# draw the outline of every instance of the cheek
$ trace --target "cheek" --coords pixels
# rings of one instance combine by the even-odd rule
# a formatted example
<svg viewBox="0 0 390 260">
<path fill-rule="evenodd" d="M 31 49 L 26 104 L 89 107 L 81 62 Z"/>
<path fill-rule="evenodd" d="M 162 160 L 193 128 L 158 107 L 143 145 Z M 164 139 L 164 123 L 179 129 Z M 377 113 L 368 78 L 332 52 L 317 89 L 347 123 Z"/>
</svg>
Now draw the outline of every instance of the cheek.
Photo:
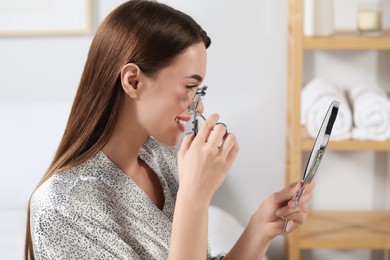
<svg viewBox="0 0 390 260">
<path fill-rule="evenodd" d="M 176 95 L 175 102 L 176 106 L 182 110 L 184 110 L 188 108 L 191 104 L 192 97 L 191 93 L 193 92 L 180 91 L 177 91 L 175 97 Z"/>
<path fill-rule="evenodd" d="M 180 102 L 181 109 L 182 108 L 188 108 L 191 104 L 192 97 L 190 97 L 186 94 L 187 95 L 182 95 L 184 96 L 180 99 L 179 103 Z"/>
<path fill-rule="evenodd" d="M 173 116 L 175 117 L 182 113 L 182 112 L 188 108 L 188 106 L 191 102 L 187 94 L 187 93 L 180 92 L 182 93 L 173 92 L 173 93 L 161 95 L 160 97 L 156 98 L 154 102 L 150 104 L 151 110 L 153 110 L 158 117 L 167 119 Z"/>
<path fill-rule="evenodd" d="M 192 95 L 182 87 L 180 88 L 172 89 L 169 91 L 161 91 L 158 93 L 154 93 L 154 95 L 150 97 L 148 104 L 149 110 L 151 110 L 163 117 L 168 116 L 172 116 L 172 112 L 176 116 L 183 112 L 185 110 L 191 105 Z"/>
</svg>

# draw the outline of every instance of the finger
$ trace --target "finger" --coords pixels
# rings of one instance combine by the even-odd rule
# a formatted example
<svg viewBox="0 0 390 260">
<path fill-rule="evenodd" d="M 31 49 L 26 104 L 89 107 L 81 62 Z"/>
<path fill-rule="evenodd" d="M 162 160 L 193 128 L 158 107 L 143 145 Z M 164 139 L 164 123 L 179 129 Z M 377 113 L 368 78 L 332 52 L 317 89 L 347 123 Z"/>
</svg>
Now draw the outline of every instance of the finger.
<svg viewBox="0 0 390 260">
<path fill-rule="evenodd" d="M 293 198 L 297 194 L 299 190 L 302 186 L 302 183 L 300 182 L 296 182 L 298 183 L 293 183 L 289 185 L 280 191 L 273 194 L 274 203 L 280 205 Z"/>
<path fill-rule="evenodd" d="M 287 216 L 287 217 L 285 218 L 291 220 L 288 222 L 293 222 L 298 225 L 302 225 L 306 220 L 307 218 L 307 213 L 303 212 L 295 212 L 297 213 L 293 213 Z"/>
<path fill-rule="evenodd" d="M 287 224 L 286 229 L 284 234 L 285 234 L 289 233 L 295 229 L 300 225 L 301 225 L 306 221 L 307 217 L 307 215 L 303 214 L 296 213 L 292 218 L 289 218 Z"/>
<path fill-rule="evenodd" d="M 309 210 L 309 203 L 304 203 L 303 205 L 302 203 L 299 207 L 299 211 L 304 212 L 306 212 L 306 214 Z"/>
<path fill-rule="evenodd" d="M 296 207 L 299 207 L 301 210 L 306 211 L 307 211 L 308 207 L 309 207 L 309 203 L 311 199 L 312 195 L 311 193 L 306 193 L 308 194 L 303 195 L 300 200 L 297 206 L 293 205 Z"/>
<path fill-rule="evenodd" d="M 196 137 L 196 139 L 202 141 L 200 142 L 205 142 L 207 141 L 210 134 L 210 133 L 217 122 L 218 122 L 219 116 L 218 114 L 214 114 L 210 116 L 209 116 L 202 126 L 201 127 Z"/>
<path fill-rule="evenodd" d="M 300 201 L 296 203 L 296 206 L 298 206 L 298 204 L 303 204 L 308 203 L 312 196 L 312 189 L 314 188 L 314 184 L 310 183 L 311 184 L 306 185 L 299 200 Z M 297 198 L 296 199 L 297 201 Z"/>
<path fill-rule="evenodd" d="M 300 212 L 307 213 L 309 209 L 308 201 L 304 203 L 299 203 L 298 207 L 297 205 L 296 207 L 295 200 L 293 199 L 289 201 L 286 206 L 279 208 L 276 212 L 276 216 L 283 218 L 287 218 L 289 215 Z"/>
<path fill-rule="evenodd" d="M 312 191 L 310 190 L 311 189 L 306 187 L 303 192 L 301 198 L 300 202 L 301 201 L 307 201 L 307 198 L 311 198 L 312 194 Z"/>
<path fill-rule="evenodd" d="M 302 199 L 303 194 L 305 194 L 306 188 L 305 190 L 306 186 L 304 184 L 299 190 L 297 194 L 296 194 L 292 200 L 294 201 L 294 208 L 298 207 L 298 206 L 301 201 L 301 197 Z"/>
<path fill-rule="evenodd" d="M 305 192 L 309 192 L 313 191 L 314 187 L 315 189 L 315 182 L 313 181 L 311 182 L 310 183 L 306 185 L 306 189 L 307 191 Z"/>
<path fill-rule="evenodd" d="M 182 154 L 186 152 L 189 148 L 194 138 L 194 134 L 192 133 L 188 135 L 187 135 L 183 138 L 182 143 L 179 150 L 179 154 Z"/>
<path fill-rule="evenodd" d="M 223 149 L 223 151 L 228 151 L 228 153 L 226 157 L 226 161 L 228 165 L 226 165 L 230 168 L 233 163 L 239 152 L 239 146 L 234 135 L 232 135 L 229 139 L 229 137 L 228 135 L 229 140 L 226 140 L 230 146 L 232 148 L 228 149 Z M 224 143 L 223 145 L 225 145 Z"/>
<path fill-rule="evenodd" d="M 295 202 L 292 200 L 290 200 L 287 204 L 287 205 L 280 208 L 276 211 L 276 216 L 281 218 L 286 219 L 290 214 L 299 212 L 300 210 L 300 208 L 299 207 L 295 208 L 294 206 Z"/>
<path fill-rule="evenodd" d="M 221 125 L 225 127 L 225 133 L 224 135 L 225 137 L 228 132 L 228 130 L 226 124 L 225 124 L 222 122 L 217 122 L 216 125 Z"/>
<path fill-rule="evenodd" d="M 228 157 L 231 151 L 236 145 L 238 146 L 237 140 L 234 134 L 231 133 L 227 133 L 223 138 L 224 139 L 223 142 L 220 147 L 221 153 L 222 156 L 226 158 Z"/>
<path fill-rule="evenodd" d="M 224 137 L 226 132 L 226 128 L 224 125 L 220 124 L 216 124 L 210 134 L 208 140 L 209 145 L 212 147 L 220 148 L 223 143 L 223 137 Z"/>
</svg>

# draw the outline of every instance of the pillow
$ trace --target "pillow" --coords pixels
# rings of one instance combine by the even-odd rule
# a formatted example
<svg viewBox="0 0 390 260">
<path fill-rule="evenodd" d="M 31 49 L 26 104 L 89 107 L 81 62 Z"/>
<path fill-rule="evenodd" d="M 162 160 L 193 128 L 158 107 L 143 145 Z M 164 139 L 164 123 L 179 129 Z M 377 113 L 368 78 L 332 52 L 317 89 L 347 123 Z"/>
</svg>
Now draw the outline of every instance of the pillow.
<svg viewBox="0 0 390 260">
<path fill-rule="evenodd" d="M 211 205 L 209 208 L 209 240 L 211 255 L 216 255 L 220 253 L 225 253 L 229 252 L 244 230 L 245 227 L 232 215 L 226 211 L 216 206 Z M 267 260 L 268 259 L 264 256 L 263 260 Z"/>
<path fill-rule="evenodd" d="M 233 246 L 240 236 L 244 229 L 244 226 L 230 214 L 224 210 L 218 207 L 214 206 L 209 206 L 209 240 L 211 252 L 212 255 L 216 255 L 220 253 L 227 253 Z"/>
</svg>

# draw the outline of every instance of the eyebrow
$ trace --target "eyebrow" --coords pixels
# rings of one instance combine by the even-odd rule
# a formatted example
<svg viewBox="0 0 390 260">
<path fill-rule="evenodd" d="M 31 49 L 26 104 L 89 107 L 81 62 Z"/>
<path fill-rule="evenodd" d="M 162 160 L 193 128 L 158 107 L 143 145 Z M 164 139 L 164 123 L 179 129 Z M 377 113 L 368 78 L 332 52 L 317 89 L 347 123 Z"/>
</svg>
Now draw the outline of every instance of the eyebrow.
<svg viewBox="0 0 390 260">
<path fill-rule="evenodd" d="M 194 75 L 187 76 L 186 78 L 190 78 L 195 79 L 200 82 L 204 80 L 203 79 L 200 75 L 196 74 L 192 74 Z"/>
</svg>

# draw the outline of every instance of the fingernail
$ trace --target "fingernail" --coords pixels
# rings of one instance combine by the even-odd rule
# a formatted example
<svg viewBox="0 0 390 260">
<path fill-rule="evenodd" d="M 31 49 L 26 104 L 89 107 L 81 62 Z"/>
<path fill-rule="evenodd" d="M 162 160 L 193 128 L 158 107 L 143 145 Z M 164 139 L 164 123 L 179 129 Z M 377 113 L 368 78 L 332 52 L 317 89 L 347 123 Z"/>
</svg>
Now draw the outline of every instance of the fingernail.
<svg viewBox="0 0 390 260">
<path fill-rule="evenodd" d="M 280 217 L 282 213 L 282 211 L 281 210 L 277 210 L 276 213 L 277 216 Z"/>
</svg>

